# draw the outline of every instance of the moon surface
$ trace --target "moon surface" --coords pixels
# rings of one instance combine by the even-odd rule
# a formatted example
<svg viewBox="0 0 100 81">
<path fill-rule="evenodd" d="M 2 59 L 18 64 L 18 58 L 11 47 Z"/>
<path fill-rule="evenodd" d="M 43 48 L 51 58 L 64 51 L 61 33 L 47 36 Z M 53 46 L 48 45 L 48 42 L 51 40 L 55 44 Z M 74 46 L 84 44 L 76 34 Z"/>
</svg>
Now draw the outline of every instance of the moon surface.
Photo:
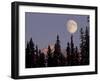
<svg viewBox="0 0 100 81">
<path fill-rule="evenodd" d="M 73 33 L 75 33 L 77 31 L 78 25 L 77 27 L 77 22 L 74 20 L 68 20 L 66 25 L 68 32 Z"/>
</svg>

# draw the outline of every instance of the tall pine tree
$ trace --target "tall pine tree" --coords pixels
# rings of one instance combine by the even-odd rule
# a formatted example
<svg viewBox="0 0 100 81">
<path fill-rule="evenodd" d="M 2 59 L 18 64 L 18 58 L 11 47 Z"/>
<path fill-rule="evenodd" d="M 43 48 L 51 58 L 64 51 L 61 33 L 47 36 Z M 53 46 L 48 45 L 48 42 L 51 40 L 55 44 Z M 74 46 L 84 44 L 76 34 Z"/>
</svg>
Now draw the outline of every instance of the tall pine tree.
<svg viewBox="0 0 100 81">
<path fill-rule="evenodd" d="M 60 66 L 61 64 L 60 55 L 61 57 L 61 48 L 60 44 L 59 35 L 57 35 L 57 39 L 54 47 L 55 51 L 54 49 L 53 60 L 53 66 Z"/>
<path fill-rule="evenodd" d="M 26 68 L 32 68 L 34 65 L 34 58 L 33 60 L 34 56 L 34 44 L 32 39 L 32 37 L 28 43 L 27 41 L 26 54 Z"/>
<path fill-rule="evenodd" d="M 39 52 L 38 45 L 36 45 L 35 52 L 35 60 L 36 58 L 35 64 L 37 68 L 39 65 Z"/>
<path fill-rule="evenodd" d="M 52 60 L 53 62 L 52 55 L 52 51 L 50 47 L 50 44 L 48 47 L 47 56 L 48 54 L 47 65 L 48 67 L 52 67 L 53 66 L 52 62 L 53 64 Z"/>
<path fill-rule="evenodd" d="M 85 57 L 84 55 L 85 60 L 85 64 L 89 64 L 89 31 L 88 27 L 86 27 L 85 32 L 85 46 L 84 44 L 85 52 L 84 50 L 85 53 Z"/>
<path fill-rule="evenodd" d="M 85 48 L 84 50 L 85 46 L 84 48 L 85 45 L 84 40 L 85 42 L 84 37 L 84 32 L 82 28 L 81 27 L 80 34 L 80 53 L 82 57 L 81 61 L 81 65 L 82 64 L 86 63 L 84 62 L 85 56 L 84 58 L 85 54 Z"/>
<path fill-rule="evenodd" d="M 70 48 L 71 46 L 71 56 L 70 57 L 71 65 L 74 65 L 74 54 L 75 56 L 74 51 L 74 46 L 73 39 L 73 35 L 71 35 L 71 41 L 70 46 L 71 44 Z"/>
<path fill-rule="evenodd" d="M 29 42 L 30 49 L 31 59 L 30 57 L 31 63 L 31 67 L 34 67 L 35 64 L 34 59 L 35 61 L 34 57 L 35 59 L 34 54 L 35 53 L 34 44 L 32 38 L 31 38 Z"/>
<path fill-rule="evenodd" d="M 70 62 L 71 56 L 71 51 L 69 42 L 68 41 L 66 51 L 67 55 L 65 56 L 67 56 L 66 60 L 67 64 L 66 62 L 67 65 L 71 65 L 71 60 Z"/>
<path fill-rule="evenodd" d="M 25 64 L 26 62 L 25 66 L 26 68 L 30 68 L 31 66 L 31 62 L 30 57 L 31 59 L 30 49 L 28 41 L 27 43 L 26 49 L 25 53 L 26 51 L 25 56 Z"/>
</svg>

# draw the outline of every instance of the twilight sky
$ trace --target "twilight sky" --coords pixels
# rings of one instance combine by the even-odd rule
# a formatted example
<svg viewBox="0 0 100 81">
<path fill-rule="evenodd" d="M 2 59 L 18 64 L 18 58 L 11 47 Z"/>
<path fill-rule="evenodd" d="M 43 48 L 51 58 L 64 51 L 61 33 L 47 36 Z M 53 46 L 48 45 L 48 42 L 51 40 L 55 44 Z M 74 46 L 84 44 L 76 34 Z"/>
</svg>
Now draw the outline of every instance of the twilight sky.
<svg viewBox="0 0 100 81">
<path fill-rule="evenodd" d="M 67 44 L 68 41 L 69 43 L 70 39 L 71 33 L 69 33 L 67 29 L 66 24 L 68 20 L 75 20 L 73 21 L 77 22 L 78 27 L 77 31 L 73 34 L 73 38 L 75 46 L 79 46 L 80 40 L 79 41 L 80 35 L 80 28 L 82 27 L 84 30 L 86 26 L 89 26 L 89 22 L 88 24 L 87 19 L 88 15 L 79 15 L 63 14 L 54 14 L 48 13 L 50 14 L 46 13 L 40 13 L 26 12 L 25 15 L 25 46 L 28 40 L 29 41 L 32 36 L 32 38 L 35 44 L 37 44 L 40 49 L 44 48 L 48 48 L 47 47 L 50 43 L 50 45 L 54 45 L 56 41 L 57 34 L 58 34 L 61 42 L 61 46 L 62 48 L 66 48 Z"/>
</svg>

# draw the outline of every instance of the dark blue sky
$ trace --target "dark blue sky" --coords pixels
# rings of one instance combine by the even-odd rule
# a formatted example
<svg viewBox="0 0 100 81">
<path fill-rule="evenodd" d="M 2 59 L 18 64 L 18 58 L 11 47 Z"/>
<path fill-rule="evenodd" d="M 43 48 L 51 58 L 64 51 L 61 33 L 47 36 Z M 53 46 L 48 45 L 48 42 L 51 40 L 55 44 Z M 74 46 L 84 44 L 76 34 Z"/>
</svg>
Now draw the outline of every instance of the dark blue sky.
<svg viewBox="0 0 100 81">
<path fill-rule="evenodd" d="M 84 30 L 86 26 L 89 26 L 89 22 L 88 24 L 87 19 L 88 15 L 73 15 L 69 14 L 71 15 L 67 14 L 54 14 L 42 13 L 38 13 L 26 12 L 25 15 L 25 44 L 26 46 L 26 42 L 29 41 L 29 40 L 32 36 L 32 38 L 35 44 L 37 44 L 40 49 L 43 48 L 48 48 L 46 47 L 50 44 L 54 44 L 56 42 L 56 38 L 57 34 L 59 35 L 61 43 L 61 47 L 64 48 L 67 46 L 67 42 L 71 40 L 70 39 L 71 33 L 68 32 L 66 26 L 66 24 L 68 20 L 72 20 L 76 21 L 78 25 L 78 28 L 77 33 L 76 31 L 73 35 L 73 38 L 75 46 L 79 46 L 80 40 L 79 41 L 80 33 L 80 28 L 82 27 Z"/>
</svg>

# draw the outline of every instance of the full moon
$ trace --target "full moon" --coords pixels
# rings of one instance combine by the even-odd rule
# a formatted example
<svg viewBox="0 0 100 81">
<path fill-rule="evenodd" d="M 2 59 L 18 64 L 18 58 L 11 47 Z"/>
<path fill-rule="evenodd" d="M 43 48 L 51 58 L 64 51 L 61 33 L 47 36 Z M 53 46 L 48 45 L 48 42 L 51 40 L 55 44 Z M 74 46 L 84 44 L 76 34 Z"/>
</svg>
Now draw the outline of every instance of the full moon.
<svg viewBox="0 0 100 81">
<path fill-rule="evenodd" d="M 68 20 L 68 21 L 66 25 L 68 32 L 73 33 L 75 33 L 77 30 L 77 22 L 74 20 Z"/>
</svg>

